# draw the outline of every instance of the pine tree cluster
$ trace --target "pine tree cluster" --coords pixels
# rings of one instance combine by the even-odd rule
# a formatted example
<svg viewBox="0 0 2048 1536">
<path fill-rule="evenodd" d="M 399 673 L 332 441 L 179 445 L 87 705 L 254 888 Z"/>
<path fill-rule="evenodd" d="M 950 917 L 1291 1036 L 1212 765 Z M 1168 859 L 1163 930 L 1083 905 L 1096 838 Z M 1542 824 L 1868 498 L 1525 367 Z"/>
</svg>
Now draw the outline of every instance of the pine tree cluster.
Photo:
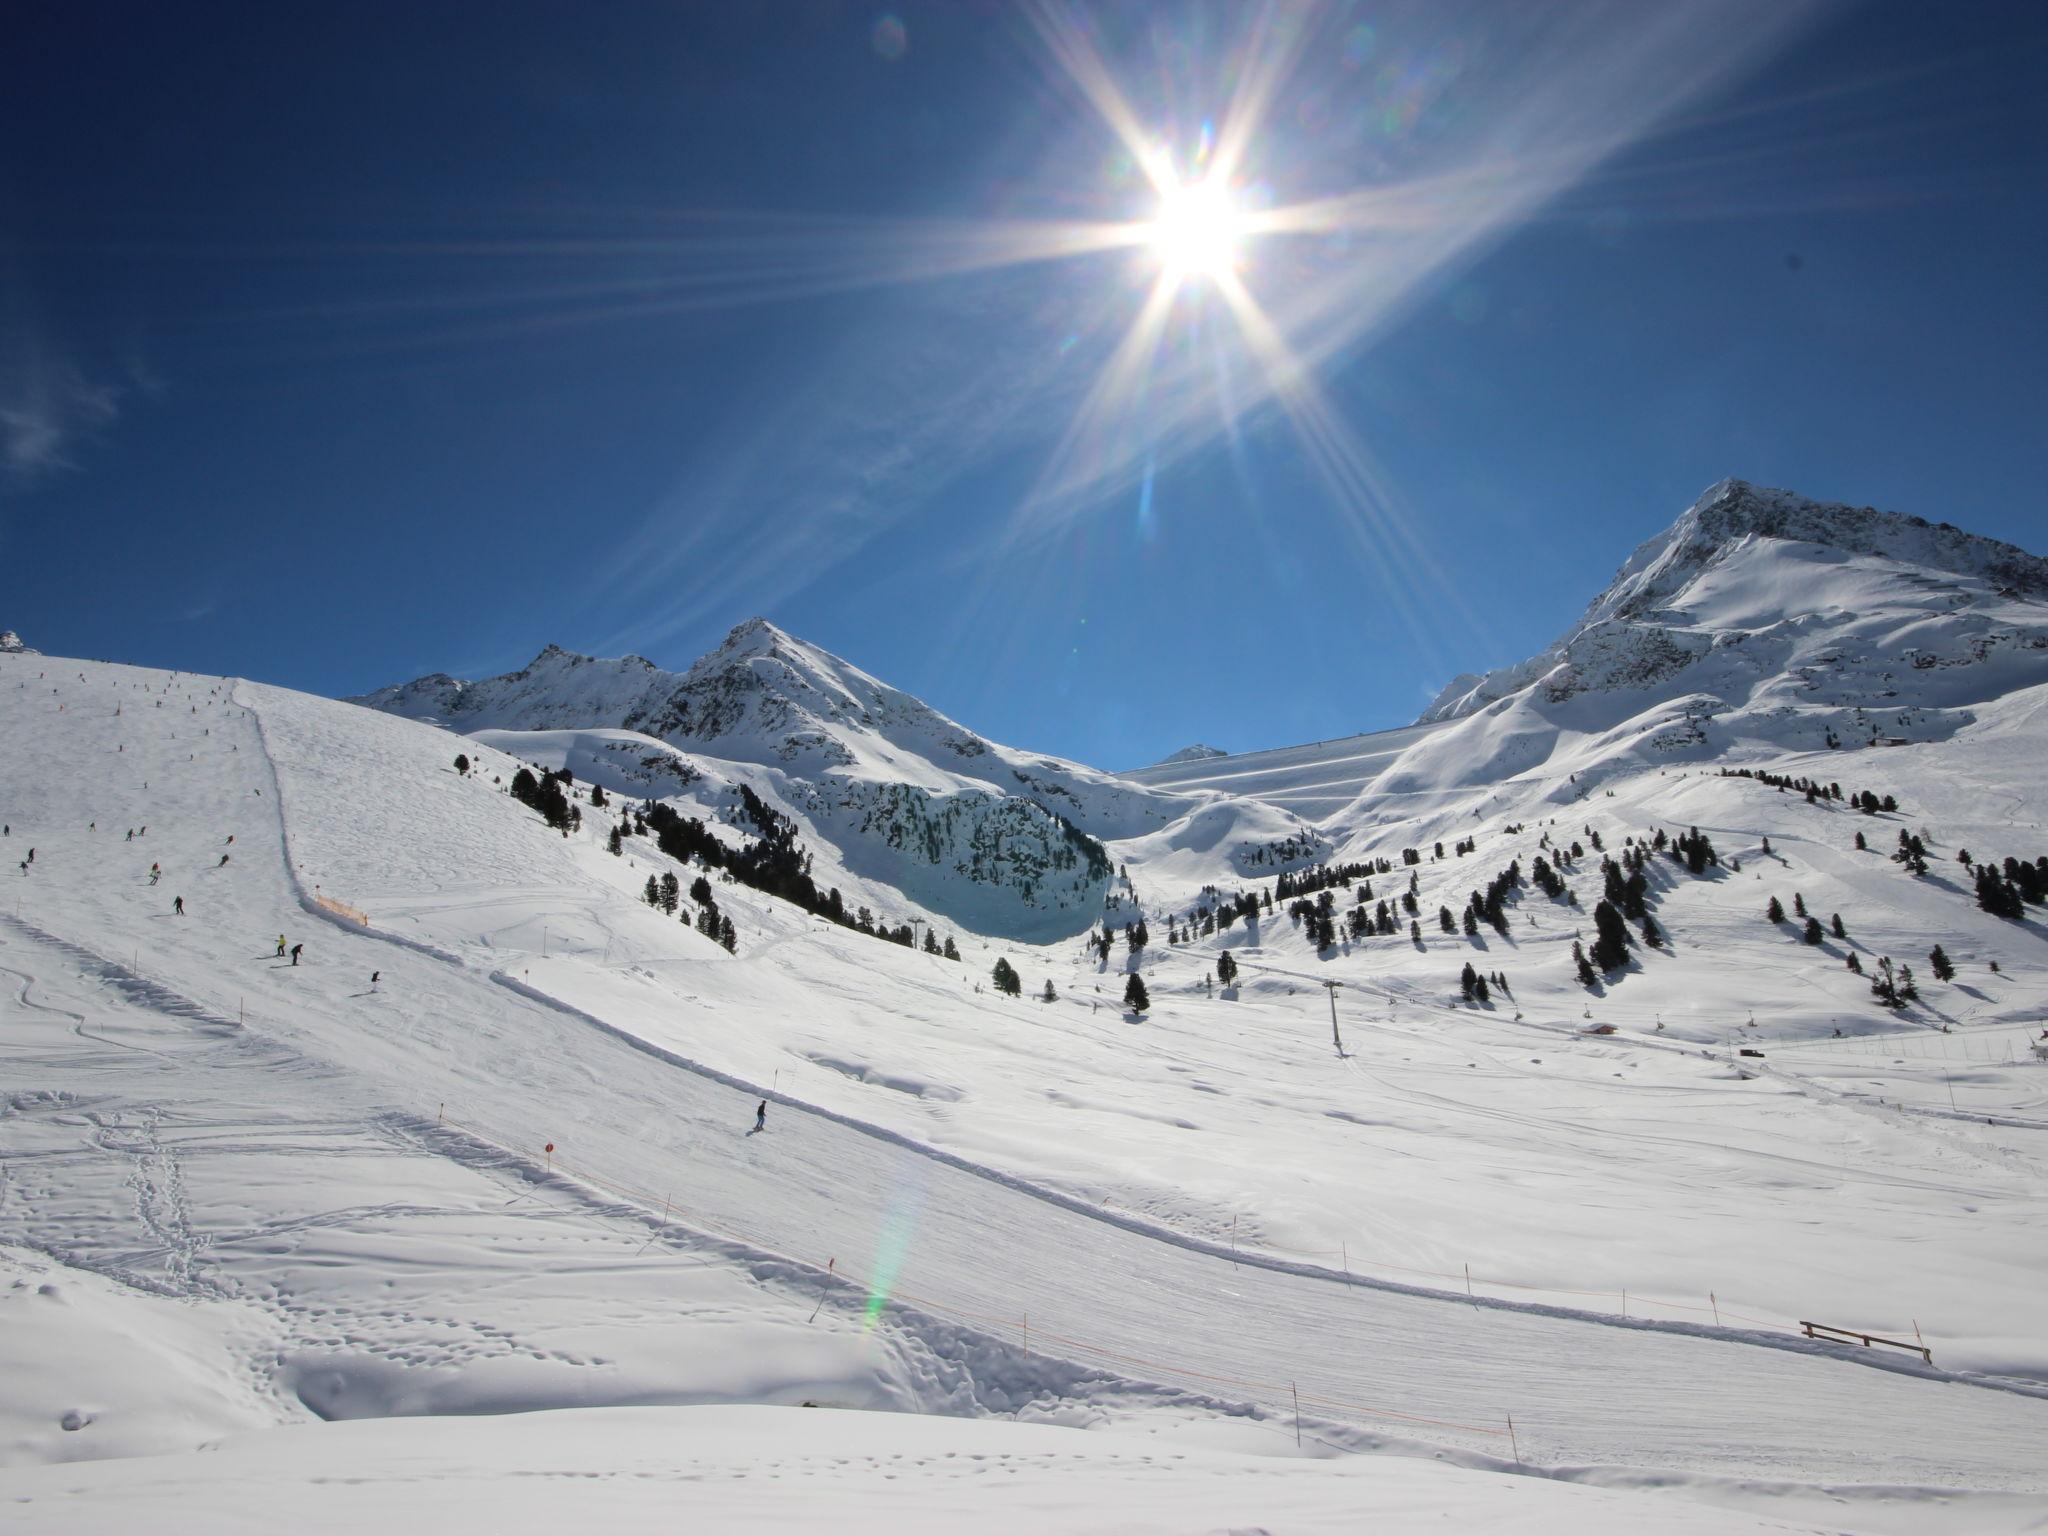
<svg viewBox="0 0 2048 1536">
<path fill-rule="evenodd" d="M 1376 874 L 1391 872 L 1392 864 L 1384 858 L 1334 865 L 1313 865 L 1297 871 L 1283 873 L 1277 877 L 1273 892 L 1275 898 L 1282 901 L 1301 896 L 1308 896 L 1329 888 L 1348 885 Z"/>
<path fill-rule="evenodd" d="M 571 804 L 563 786 L 574 781 L 566 768 L 549 772 L 537 779 L 528 768 L 522 767 L 515 773 L 510 789 L 512 796 L 540 814 L 549 827 L 566 833 L 581 826 L 581 809 Z"/>
<path fill-rule="evenodd" d="M 1825 783 L 1803 777 L 1796 778 L 1756 769 L 1723 767 L 1720 771 L 1720 777 L 1739 777 L 1753 780 L 1775 788 L 1782 792 L 1802 793 L 1809 804 L 1822 800 L 1847 803 L 1865 814 L 1875 814 L 1880 811 L 1896 812 L 1899 806 L 1894 796 L 1887 794 L 1881 797 L 1869 791 L 1852 792 L 1845 796 L 1839 783 Z"/>
<path fill-rule="evenodd" d="M 2048 855 L 2030 862 L 2008 856 L 2001 865 L 1987 861 L 1975 867 L 1977 904 L 1988 913 L 2016 921 L 2025 917 L 2025 904 L 2041 905 L 2048 897 Z"/>
<path fill-rule="evenodd" d="M 636 813 L 636 830 L 652 830 L 659 851 L 679 863 L 697 862 L 726 872 L 734 881 L 787 901 L 836 924 L 908 947 L 915 945 L 914 929 L 908 922 L 888 927 L 863 908 L 849 916 L 837 887 L 821 893 L 811 877 L 812 858 L 796 837 L 796 826 L 743 784 L 739 788 L 743 816 L 762 836 L 734 850 L 722 841 L 699 819 L 686 817 L 667 804 L 650 800 Z M 717 928 L 703 931 L 732 951 L 736 941 L 729 917 L 719 915 Z M 959 956 L 949 936 L 941 950 L 927 932 L 925 949 L 957 960 Z"/>
</svg>

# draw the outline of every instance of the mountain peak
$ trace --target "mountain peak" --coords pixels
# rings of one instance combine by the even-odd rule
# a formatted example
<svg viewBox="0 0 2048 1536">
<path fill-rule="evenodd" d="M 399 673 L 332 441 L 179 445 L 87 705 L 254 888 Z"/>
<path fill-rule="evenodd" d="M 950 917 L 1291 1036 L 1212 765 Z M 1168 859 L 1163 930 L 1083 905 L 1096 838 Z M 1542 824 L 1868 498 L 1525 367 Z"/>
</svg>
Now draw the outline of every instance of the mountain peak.
<svg viewBox="0 0 2048 1536">
<path fill-rule="evenodd" d="M 1590 605 L 1583 623 L 1640 613 L 1677 589 L 1730 546 L 1748 538 L 1768 538 L 1806 543 L 1964 576 L 1975 576 L 2024 595 L 2048 594 L 2048 563 L 2016 546 L 1916 516 L 1811 499 L 1788 490 L 1758 486 L 1737 478 L 1726 478 L 1709 487 L 1668 529 L 1637 548 L 1606 591 Z"/>
<path fill-rule="evenodd" d="M 11 630 L 0 630 L 0 653 L 32 655 L 40 654 L 25 645 L 18 633 Z"/>
<path fill-rule="evenodd" d="M 767 654 L 779 645 L 800 644 L 794 638 L 764 617 L 754 616 L 737 625 L 729 632 L 716 653 L 726 657 L 740 657 Z"/>
</svg>

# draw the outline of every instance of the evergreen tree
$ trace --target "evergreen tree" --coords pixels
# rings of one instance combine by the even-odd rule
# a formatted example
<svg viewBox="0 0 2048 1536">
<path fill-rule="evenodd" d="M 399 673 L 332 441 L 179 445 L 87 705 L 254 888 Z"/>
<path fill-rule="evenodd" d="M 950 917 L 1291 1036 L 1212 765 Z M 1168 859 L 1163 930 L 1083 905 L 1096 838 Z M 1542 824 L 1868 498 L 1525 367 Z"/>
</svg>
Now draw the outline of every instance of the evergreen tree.
<svg viewBox="0 0 2048 1536">
<path fill-rule="evenodd" d="M 1597 975 L 1586 955 L 1581 942 L 1575 939 L 1573 947 L 1573 958 L 1578 981 L 1583 986 L 1591 988 L 1597 981 Z"/>
<path fill-rule="evenodd" d="M 1769 900 L 1767 906 L 1767 919 L 1774 924 L 1781 924 L 1786 920 L 1783 908 L 1777 897 L 1773 896 Z"/>
<path fill-rule="evenodd" d="M 1794 905 L 1794 912 L 1801 918 L 1805 918 L 1807 914 L 1802 894 L 1795 892 Z"/>
<path fill-rule="evenodd" d="M 1835 937 L 1839 939 L 1846 939 L 1846 933 L 1842 918 L 1838 912 L 1831 916 L 1831 929 Z"/>
<path fill-rule="evenodd" d="M 454 760 L 454 767 L 458 775 L 467 776 L 470 771 L 471 764 L 465 753 L 458 753 Z"/>
<path fill-rule="evenodd" d="M 1937 943 L 1931 950 L 1929 958 L 1930 969 L 1937 980 L 1944 982 L 1951 981 L 1955 973 L 1952 964 L 1941 945 Z"/>
<path fill-rule="evenodd" d="M 1490 1002 L 1489 984 L 1486 977 L 1478 975 L 1475 979 L 1475 988 L 1476 1000 L 1483 1005 Z"/>
<path fill-rule="evenodd" d="M 649 875 L 643 893 L 642 899 L 650 906 L 658 909 L 661 905 L 661 895 L 658 881 L 655 876 Z"/>
<path fill-rule="evenodd" d="M 1847 969 L 1857 974 L 1862 974 L 1862 968 L 1859 957 L 1853 950 L 1846 955 L 1845 964 Z"/>
<path fill-rule="evenodd" d="M 1975 879 L 1977 901 L 1980 908 L 1993 915 L 2016 921 L 2024 917 L 2023 897 L 2018 889 L 2004 878 L 1998 869 L 1987 862 L 1978 866 Z"/>
<path fill-rule="evenodd" d="M 1049 1004 L 1058 1000 L 1053 981 L 1049 977 L 1045 982 L 1041 997 L 1041 1001 Z"/>
<path fill-rule="evenodd" d="M 730 954 L 736 952 L 736 930 L 729 915 L 725 915 L 720 918 L 718 941 Z"/>
<path fill-rule="evenodd" d="M 999 993 L 1009 996 L 1021 995 L 1021 981 L 1017 973 L 1006 958 L 999 957 L 995 963 L 992 974 L 995 987 Z"/>
<path fill-rule="evenodd" d="M 1620 911 L 1604 897 L 1594 908 L 1594 921 L 1598 931 L 1591 955 L 1592 962 L 1599 970 L 1610 973 L 1620 969 L 1627 963 L 1629 943 L 1628 932 Z"/>
<path fill-rule="evenodd" d="M 1238 974 L 1238 965 L 1230 951 L 1224 950 L 1218 957 L 1216 964 L 1216 976 L 1226 986 L 1233 984 Z"/>
<path fill-rule="evenodd" d="M 1132 972 L 1128 979 L 1124 995 L 1124 1002 L 1134 1013 L 1142 1014 L 1149 1010 L 1149 996 L 1141 976 L 1136 972 Z"/>
<path fill-rule="evenodd" d="M 622 846 L 622 835 L 619 827 L 614 825 L 610 831 L 607 843 L 608 851 L 614 856 L 621 856 L 623 851 Z"/>
<path fill-rule="evenodd" d="M 1817 946 L 1823 943 L 1824 933 L 1818 919 L 1809 916 L 1804 924 L 1803 937 L 1805 943 L 1812 946 Z"/>
<path fill-rule="evenodd" d="M 1475 998 L 1479 977 L 1475 968 L 1468 960 L 1463 967 L 1460 978 L 1461 990 L 1464 1000 L 1471 1001 Z"/>
<path fill-rule="evenodd" d="M 1654 947 L 1661 946 L 1663 936 L 1653 916 L 1645 912 L 1640 927 L 1641 934 L 1645 944 Z"/>
<path fill-rule="evenodd" d="M 672 871 L 661 875 L 659 892 L 660 896 L 659 905 L 664 912 L 671 915 L 675 913 L 679 904 L 679 883 Z"/>
<path fill-rule="evenodd" d="M 1440 905 L 1439 912 L 1439 925 L 1444 934 L 1456 936 L 1457 928 L 1453 915 L 1447 906 Z"/>
<path fill-rule="evenodd" d="M 942 954 L 947 960 L 959 961 L 961 957 L 951 936 L 948 935 L 943 944 Z"/>
</svg>

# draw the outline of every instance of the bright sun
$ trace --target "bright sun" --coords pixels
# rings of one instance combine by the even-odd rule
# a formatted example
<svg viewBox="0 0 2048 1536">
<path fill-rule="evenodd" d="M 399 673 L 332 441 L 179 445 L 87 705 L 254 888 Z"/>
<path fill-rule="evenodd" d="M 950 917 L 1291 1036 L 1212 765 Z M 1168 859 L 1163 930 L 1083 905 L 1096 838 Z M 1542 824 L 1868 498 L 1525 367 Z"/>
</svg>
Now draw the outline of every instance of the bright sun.
<svg viewBox="0 0 2048 1536">
<path fill-rule="evenodd" d="M 1179 277 L 1224 275 L 1236 267 L 1247 222 L 1226 189 L 1206 181 L 1173 184 L 1165 193 L 1148 231 L 1149 241 L 1169 273 Z"/>
</svg>

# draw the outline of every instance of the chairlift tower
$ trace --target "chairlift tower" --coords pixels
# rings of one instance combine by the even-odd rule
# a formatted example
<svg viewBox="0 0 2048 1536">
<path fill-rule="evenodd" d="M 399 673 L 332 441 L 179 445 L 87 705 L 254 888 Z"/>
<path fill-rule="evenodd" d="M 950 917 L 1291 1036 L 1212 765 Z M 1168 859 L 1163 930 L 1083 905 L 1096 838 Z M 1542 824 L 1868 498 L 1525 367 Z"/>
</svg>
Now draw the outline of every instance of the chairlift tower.
<svg viewBox="0 0 2048 1536">
<path fill-rule="evenodd" d="M 1338 1021 L 1335 1000 L 1337 989 L 1343 985 L 1341 981 L 1326 979 L 1321 982 L 1329 994 L 1331 1011 L 1333 1042 L 1337 1053 L 1340 1058 L 1345 1055 L 1338 1027 Z"/>
</svg>

